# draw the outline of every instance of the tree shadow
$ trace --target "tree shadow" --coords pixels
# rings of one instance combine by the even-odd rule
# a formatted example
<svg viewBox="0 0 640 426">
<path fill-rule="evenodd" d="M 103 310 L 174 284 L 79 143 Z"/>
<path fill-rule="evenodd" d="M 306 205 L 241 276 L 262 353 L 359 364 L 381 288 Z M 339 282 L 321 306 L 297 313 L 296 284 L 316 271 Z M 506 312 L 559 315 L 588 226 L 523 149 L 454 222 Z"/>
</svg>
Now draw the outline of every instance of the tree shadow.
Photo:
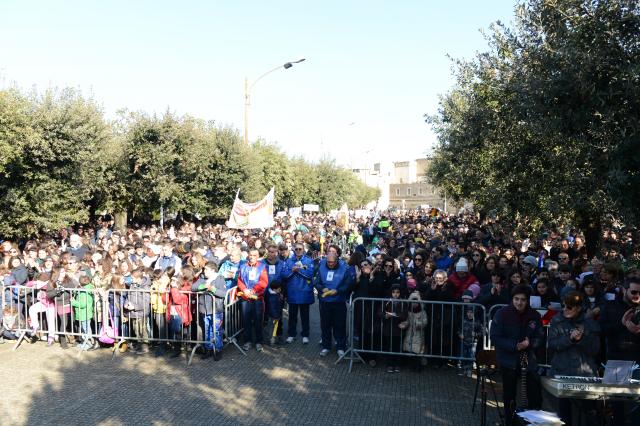
<svg viewBox="0 0 640 426">
<path fill-rule="evenodd" d="M 245 357 L 230 348 L 225 348 L 223 361 L 218 362 L 197 359 L 187 368 L 184 354 L 180 359 L 156 358 L 151 355 L 124 354 L 112 359 L 108 350 L 84 353 L 79 358 L 75 350 L 48 349 L 39 343 L 21 348 L 11 358 L 14 370 L 21 372 L 21 392 L 16 405 L 9 405 L 17 417 L 6 419 L 7 423 L 32 425 L 53 424 L 79 425 L 84 424 L 290 424 L 302 425 L 321 424 L 330 425 L 353 424 L 434 424 L 451 425 L 475 423 L 479 415 L 470 413 L 474 382 L 470 379 L 459 377 L 451 371 L 426 370 L 421 373 L 405 371 L 399 374 L 387 374 L 384 368 L 357 367 L 350 374 L 346 363 L 334 365 L 334 359 L 318 359 L 315 350 L 295 348 L 267 349 L 261 354 L 251 352 Z"/>
</svg>

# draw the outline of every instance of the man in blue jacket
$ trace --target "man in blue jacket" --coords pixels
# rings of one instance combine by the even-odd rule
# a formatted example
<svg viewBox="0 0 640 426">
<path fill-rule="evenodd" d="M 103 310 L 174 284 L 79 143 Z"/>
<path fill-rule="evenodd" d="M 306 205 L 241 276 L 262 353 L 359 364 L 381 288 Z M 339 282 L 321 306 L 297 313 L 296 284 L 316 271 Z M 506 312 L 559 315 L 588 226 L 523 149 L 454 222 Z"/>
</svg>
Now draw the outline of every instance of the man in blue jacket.
<svg viewBox="0 0 640 426">
<path fill-rule="evenodd" d="M 294 255 L 287 260 L 283 274 L 286 285 L 286 293 L 289 311 L 288 334 L 287 343 L 292 343 L 296 337 L 297 331 L 297 321 L 299 312 L 302 325 L 302 340 L 303 344 L 309 344 L 309 311 L 310 307 L 314 302 L 314 298 L 312 282 L 314 273 L 314 263 L 312 259 L 305 255 L 303 243 L 296 243 L 294 247 Z"/>
<path fill-rule="evenodd" d="M 514 413 L 516 406 L 515 398 L 518 381 L 522 373 L 522 368 L 526 368 L 526 383 L 528 406 L 519 408 L 540 409 L 542 404 L 540 381 L 536 372 L 537 366 L 535 351 L 542 343 L 543 332 L 540 314 L 529 306 L 529 299 L 532 289 L 528 286 L 517 286 L 511 292 L 511 304 L 499 310 L 494 317 L 491 329 L 491 340 L 495 345 L 497 353 L 497 359 L 503 374 L 503 397 L 505 413 L 506 426 L 514 424 Z"/>
<path fill-rule="evenodd" d="M 348 270 L 348 265 L 344 262 L 339 261 L 338 256 L 333 253 L 329 253 L 326 258 L 326 262 L 321 262 L 314 280 L 314 285 L 318 292 L 320 303 L 320 308 L 322 339 L 322 349 L 319 356 L 325 356 L 330 352 L 332 343 L 335 337 L 338 356 L 343 358 L 346 348 L 346 320 L 347 312 L 346 301 L 352 282 L 352 277 Z"/>
<path fill-rule="evenodd" d="M 278 248 L 274 243 L 267 245 L 267 257 L 261 261 L 266 265 L 268 277 L 268 287 L 264 294 L 268 294 L 273 282 L 283 283 L 285 278 L 286 264 L 278 256 Z M 279 320 L 276 333 L 279 343 L 281 343 L 282 335 L 282 321 Z M 265 304 L 265 311 L 269 313 L 269 300 L 272 298 L 266 297 L 264 298 Z M 272 345 L 276 343 L 275 338 L 271 338 L 271 343 Z"/>
</svg>

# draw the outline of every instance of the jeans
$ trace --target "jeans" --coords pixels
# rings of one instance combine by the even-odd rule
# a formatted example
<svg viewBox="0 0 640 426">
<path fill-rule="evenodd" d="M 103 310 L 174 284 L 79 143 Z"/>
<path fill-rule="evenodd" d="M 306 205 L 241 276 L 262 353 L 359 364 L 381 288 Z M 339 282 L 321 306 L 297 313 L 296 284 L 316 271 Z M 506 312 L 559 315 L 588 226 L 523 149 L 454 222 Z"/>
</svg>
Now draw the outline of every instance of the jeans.
<svg viewBox="0 0 640 426">
<path fill-rule="evenodd" d="M 178 341 L 183 340 L 183 333 L 182 320 L 179 315 L 171 315 L 169 323 L 169 338 L 173 340 Z"/>
<path fill-rule="evenodd" d="M 302 337 L 309 337 L 310 323 L 309 318 L 309 314 L 310 304 L 293 304 L 289 303 L 288 335 L 291 337 L 296 337 L 297 331 L 297 326 L 298 313 L 299 311 L 302 325 L 302 329 L 301 333 Z"/>
<path fill-rule="evenodd" d="M 320 302 L 321 332 L 322 330 L 322 345 L 323 349 L 331 350 L 333 339 L 336 341 L 336 346 L 338 350 L 346 350 L 346 320 L 347 310 L 345 302 Z"/>
<path fill-rule="evenodd" d="M 215 348 L 216 351 L 221 351 L 223 347 L 222 328 L 223 312 L 217 312 L 213 314 L 206 315 L 202 314 L 200 318 L 202 327 L 204 332 L 204 339 L 207 343 L 204 345 L 206 349 L 211 350 Z"/>
<path fill-rule="evenodd" d="M 244 343 L 251 343 L 262 344 L 263 336 L 262 326 L 263 314 L 263 304 L 262 300 L 258 300 L 254 301 L 242 301 L 243 326 L 244 328 Z M 255 340 L 253 340 L 253 336 L 255 333 Z"/>
<path fill-rule="evenodd" d="M 91 343 L 91 333 L 92 335 L 91 319 L 88 319 L 84 321 L 79 321 L 79 326 L 82 337 L 81 337 L 83 341 L 81 345 L 81 349 L 86 349 L 90 347 Z"/>
<path fill-rule="evenodd" d="M 153 337 L 156 337 L 160 339 L 166 339 L 168 338 L 167 329 L 167 324 L 166 317 L 164 313 L 154 313 L 154 321 L 156 325 L 158 331 L 158 335 Z"/>
</svg>

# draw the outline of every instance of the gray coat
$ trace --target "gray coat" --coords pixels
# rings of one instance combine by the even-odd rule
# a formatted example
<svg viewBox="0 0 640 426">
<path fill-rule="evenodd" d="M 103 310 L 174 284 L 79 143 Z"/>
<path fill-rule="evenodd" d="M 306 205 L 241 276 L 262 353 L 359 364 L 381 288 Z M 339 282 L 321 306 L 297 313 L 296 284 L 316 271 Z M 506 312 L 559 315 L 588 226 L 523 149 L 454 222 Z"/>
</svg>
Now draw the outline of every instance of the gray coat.
<svg viewBox="0 0 640 426">
<path fill-rule="evenodd" d="M 566 319 L 561 313 L 553 317 L 549 330 L 548 345 L 553 354 L 549 375 L 565 375 L 591 377 L 597 376 L 597 366 L 595 358 L 599 352 L 600 346 L 600 325 L 592 319 L 585 318 L 584 313 L 581 312 L 575 319 Z M 571 329 L 584 328 L 583 337 L 577 343 L 570 340 Z"/>
<path fill-rule="evenodd" d="M 145 276 L 139 284 L 131 284 L 130 289 L 131 290 L 128 294 L 127 303 L 131 304 L 133 308 L 132 310 L 125 310 L 125 313 L 128 318 L 134 318 L 136 319 L 148 317 L 151 309 L 149 287 L 150 289 L 150 280 Z"/>
</svg>

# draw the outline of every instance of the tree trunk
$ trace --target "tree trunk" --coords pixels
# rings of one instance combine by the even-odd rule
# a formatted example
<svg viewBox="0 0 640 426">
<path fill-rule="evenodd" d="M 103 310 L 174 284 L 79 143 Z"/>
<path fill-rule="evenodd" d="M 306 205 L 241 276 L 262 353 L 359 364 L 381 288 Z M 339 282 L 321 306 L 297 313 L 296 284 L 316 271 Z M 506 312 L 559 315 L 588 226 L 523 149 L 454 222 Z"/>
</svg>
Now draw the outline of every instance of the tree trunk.
<svg viewBox="0 0 640 426">
<path fill-rule="evenodd" d="M 125 211 L 119 211 L 121 212 L 116 212 L 114 215 L 114 230 L 124 231 L 126 229 L 127 223 L 127 212 Z"/>
</svg>

